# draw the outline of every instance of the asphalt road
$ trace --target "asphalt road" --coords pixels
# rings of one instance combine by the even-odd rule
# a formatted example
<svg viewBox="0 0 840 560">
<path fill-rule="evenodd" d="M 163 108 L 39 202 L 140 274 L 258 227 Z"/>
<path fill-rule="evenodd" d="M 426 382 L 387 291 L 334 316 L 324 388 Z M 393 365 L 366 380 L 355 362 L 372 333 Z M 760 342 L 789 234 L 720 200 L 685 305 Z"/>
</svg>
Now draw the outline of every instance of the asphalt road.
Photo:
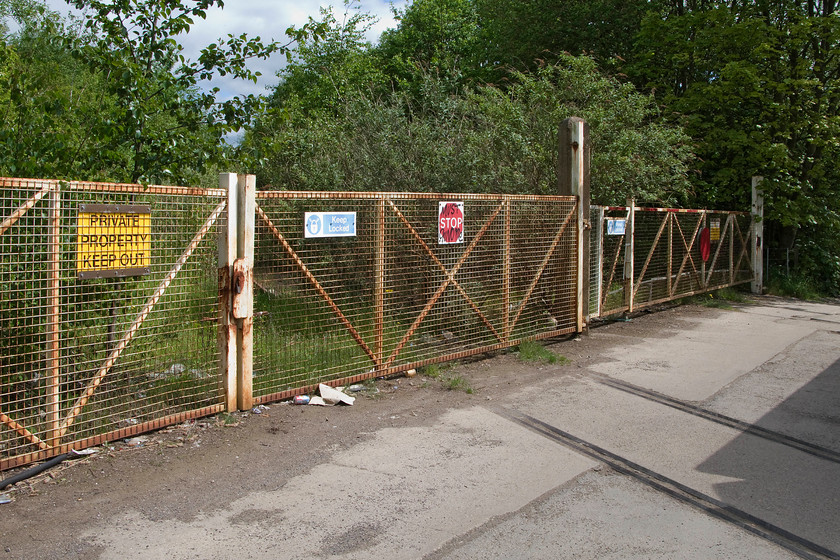
<svg viewBox="0 0 840 560">
<path fill-rule="evenodd" d="M 375 423 L 355 442 L 334 448 L 297 473 L 273 485 L 230 492 L 226 501 L 209 508 L 198 503 L 189 515 L 153 515 L 148 508 L 125 506 L 108 510 L 101 499 L 93 516 L 72 533 L 77 557 L 191 559 L 195 558 L 520 559 L 689 558 L 840 558 L 840 306 L 763 297 L 757 303 L 726 311 L 703 309 L 663 314 L 647 325 L 649 315 L 595 329 L 578 341 L 555 344 L 552 349 L 573 359 L 570 366 L 527 366 L 540 372 L 511 391 L 501 390 L 510 360 L 472 364 L 463 371 L 477 386 L 476 395 L 452 403 L 426 423 Z M 7 528 L 8 557 L 26 557 L 26 543 L 13 540 Z M 229 463 L 201 475 L 218 481 L 236 465 Z M 179 496 L 178 484 L 163 471 L 158 482 Z M 271 464 L 270 455 L 259 464 Z"/>
</svg>

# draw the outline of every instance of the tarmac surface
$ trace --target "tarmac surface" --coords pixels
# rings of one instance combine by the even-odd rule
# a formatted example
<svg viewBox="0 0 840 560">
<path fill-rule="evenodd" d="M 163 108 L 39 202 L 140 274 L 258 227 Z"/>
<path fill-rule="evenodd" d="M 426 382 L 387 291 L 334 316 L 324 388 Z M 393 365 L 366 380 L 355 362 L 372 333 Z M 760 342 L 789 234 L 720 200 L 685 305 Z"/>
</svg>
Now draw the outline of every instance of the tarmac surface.
<svg viewBox="0 0 840 560">
<path fill-rule="evenodd" d="M 840 305 L 763 297 L 728 311 L 687 305 L 597 327 L 577 339 L 551 344 L 547 348 L 570 359 L 570 364 L 522 363 L 514 353 L 461 365 L 452 370 L 469 381 L 473 394 L 445 390 L 432 379 L 383 380 L 354 406 L 329 409 L 276 405 L 230 429 L 213 425 L 186 426 L 151 436 L 142 449 L 114 448 L 12 492 L 15 502 L 1 506 L 0 558 L 250 558 L 459 559 L 840 558 Z"/>
</svg>

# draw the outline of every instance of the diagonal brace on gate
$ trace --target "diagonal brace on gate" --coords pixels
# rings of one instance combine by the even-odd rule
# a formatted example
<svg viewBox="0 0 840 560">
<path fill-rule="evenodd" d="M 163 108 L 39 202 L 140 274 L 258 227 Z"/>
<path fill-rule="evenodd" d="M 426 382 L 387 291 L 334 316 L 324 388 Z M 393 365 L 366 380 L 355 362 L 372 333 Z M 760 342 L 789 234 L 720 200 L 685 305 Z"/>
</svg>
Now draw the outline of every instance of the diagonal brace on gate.
<svg viewBox="0 0 840 560">
<path fill-rule="evenodd" d="M 419 244 L 445 276 L 449 276 L 449 272 L 441 261 L 437 257 L 431 249 L 404 215 L 389 198 L 387 201 L 393 211 Z M 484 324 L 500 342 L 504 342 L 503 338 L 496 330 L 480 309 L 474 302 L 456 279 L 452 277 L 451 282 L 470 306 L 473 311 L 478 315 Z"/>
<path fill-rule="evenodd" d="M 63 437 L 106 376 L 111 370 L 122 353 L 130 343 L 152 310 L 164 294 L 168 287 L 223 211 L 227 205 L 227 201 L 222 201 L 214 210 L 186 249 L 149 299 L 138 316 L 134 320 L 123 337 L 108 357 L 102 366 L 88 384 L 84 392 L 77 400 L 67 417 L 62 423 L 59 430 L 58 437 Z"/>
<path fill-rule="evenodd" d="M 504 200 L 490 216 L 457 262 L 450 271 L 446 271 L 444 266 L 445 279 L 432 297 L 426 304 L 420 314 L 397 345 L 394 350 L 385 362 L 384 367 L 386 370 L 399 354 L 403 347 L 413 335 L 416 330 L 434 306 L 449 285 L 455 281 L 455 276 L 501 211 L 505 206 Z"/>
<path fill-rule="evenodd" d="M 274 236 L 281 244 L 286 251 L 296 264 L 299 269 L 313 286 L 321 297 L 325 300 L 334 313 L 348 331 L 356 342 L 366 353 L 378 368 L 381 364 L 381 360 L 370 348 L 350 321 L 335 302 L 329 295 L 288 242 L 282 234 L 273 223 L 263 209 L 256 203 L 255 210 Z"/>
<path fill-rule="evenodd" d="M 676 292 L 686 264 L 689 260 L 696 276 L 698 273 L 697 268 L 692 257 L 691 252 L 694 246 L 694 243 L 697 238 L 697 234 L 703 222 L 703 214 L 700 214 L 689 244 L 686 240 L 684 233 L 680 224 L 679 220 L 675 220 L 676 225 L 681 237 L 683 245 L 686 251 L 671 291 L 671 297 L 673 297 Z"/>
<path fill-rule="evenodd" d="M 509 327 L 509 332 L 513 330 L 544 271 L 547 265 L 558 246 L 559 242 L 571 219 L 576 214 L 575 210 L 579 208 L 579 198 L 574 209 L 568 213 L 553 240 L 552 243 L 529 286 L 529 287 L 518 306 L 517 312 Z"/>
<path fill-rule="evenodd" d="M 633 290 L 634 299 L 641 285 L 664 230 L 672 218 L 673 214 L 666 213 L 662 223 L 655 237 L 651 247 Z M 668 256 L 669 260 L 671 257 L 669 254 Z"/>
<path fill-rule="evenodd" d="M 727 218 L 727 220 L 725 224 L 721 235 L 713 258 L 710 267 L 704 280 L 704 285 L 708 286 L 716 267 L 719 255 L 724 243 L 728 238 L 727 236 L 732 234 L 731 230 L 732 222 L 734 217 L 730 214 Z"/>
</svg>

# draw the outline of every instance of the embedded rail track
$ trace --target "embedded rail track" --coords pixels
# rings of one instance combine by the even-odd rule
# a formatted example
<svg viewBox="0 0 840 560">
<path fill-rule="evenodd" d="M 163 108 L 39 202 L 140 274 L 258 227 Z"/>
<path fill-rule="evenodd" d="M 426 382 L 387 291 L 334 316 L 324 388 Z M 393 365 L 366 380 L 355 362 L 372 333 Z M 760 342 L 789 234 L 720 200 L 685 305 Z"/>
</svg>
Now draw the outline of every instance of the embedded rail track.
<svg viewBox="0 0 840 560">
<path fill-rule="evenodd" d="M 496 409 L 496 413 L 574 451 L 606 465 L 615 471 L 630 477 L 677 500 L 706 512 L 710 515 L 776 544 L 803 558 L 810 560 L 840 560 L 840 554 L 732 506 L 656 472 L 531 416 L 515 410 L 507 409 Z"/>
</svg>

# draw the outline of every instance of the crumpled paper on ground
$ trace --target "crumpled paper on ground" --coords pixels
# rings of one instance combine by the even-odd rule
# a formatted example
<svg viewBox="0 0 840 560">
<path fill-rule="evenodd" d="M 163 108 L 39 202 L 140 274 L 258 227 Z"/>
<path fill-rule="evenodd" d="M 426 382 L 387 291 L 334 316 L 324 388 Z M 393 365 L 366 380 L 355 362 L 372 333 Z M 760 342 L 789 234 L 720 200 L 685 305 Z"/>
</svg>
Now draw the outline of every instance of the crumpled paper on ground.
<svg viewBox="0 0 840 560">
<path fill-rule="evenodd" d="M 313 396 L 310 400 L 309 404 L 319 406 L 330 406 L 342 403 L 349 405 L 353 405 L 355 401 L 355 397 L 350 396 L 337 389 L 324 384 L 319 384 L 319 390 L 320 396 Z"/>
</svg>

